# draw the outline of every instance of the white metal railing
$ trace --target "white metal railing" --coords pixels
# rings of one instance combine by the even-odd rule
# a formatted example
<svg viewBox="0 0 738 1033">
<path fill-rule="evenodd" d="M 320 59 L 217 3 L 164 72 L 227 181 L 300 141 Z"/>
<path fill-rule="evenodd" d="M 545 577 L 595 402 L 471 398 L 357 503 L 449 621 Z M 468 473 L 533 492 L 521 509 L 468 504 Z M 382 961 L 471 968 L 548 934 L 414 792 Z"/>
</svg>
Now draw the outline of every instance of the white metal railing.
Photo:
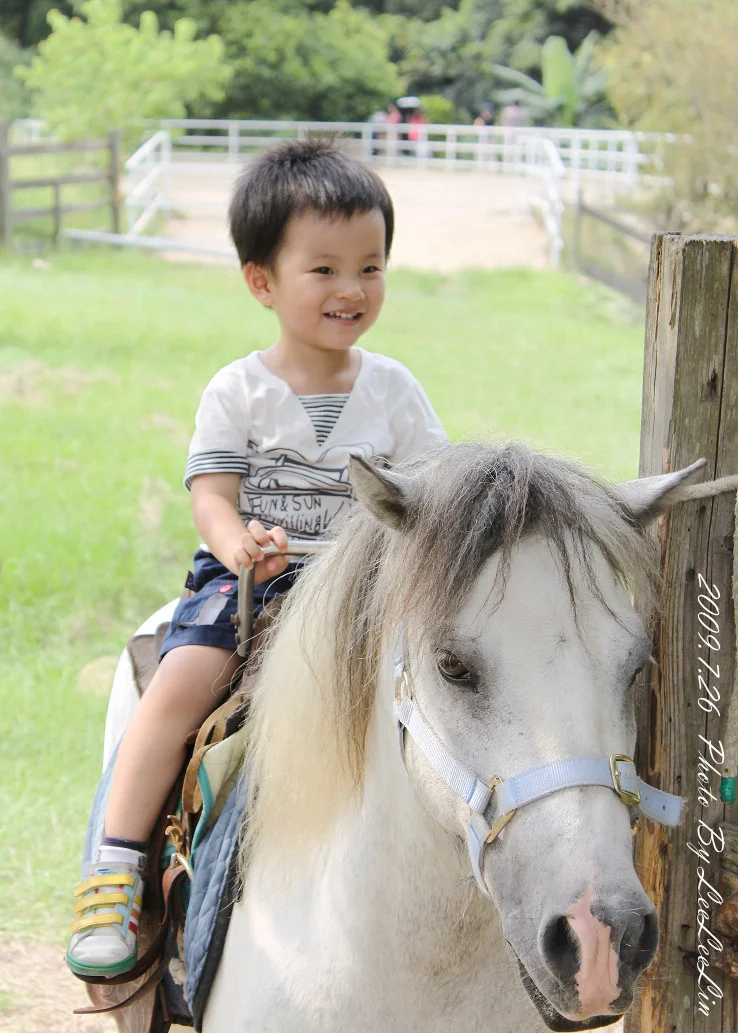
<svg viewBox="0 0 738 1033">
<path fill-rule="evenodd" d="M 598 179 L 617 189 L 632 189 L 647 171 L 659 172 L 661 157 L 670 137 L 616 130 L 559 129 L 543 127 L 482 127 L 465 125 L 296 122 L 265 120 L 162 119 L 159 130 L 125 162 L 129 177 L 127 239 L 144 243 L 142 233 L 157 212 L 172 210 L 171 178 L 173 166 L 214 173 L 225 164 L 236 164 L 280 140 L 306 137 L 312 133 L 341 134 L 363 159 L 389 166 L 412 166 L 418 168 L 467 169 L 496 174 L 518 174 L 536 179 L 541 189 L 530 196 L 530 205 L 539 211 L 548 235 L 551 265 L 558 266 L 563 245 L 561 226 L 563 210 L 562 185 L 569 182 L 576 193 L 583 179 Z M 192 241 L 190 250 L 212 252 L 212 244 Z"/>
<path fill-rule="evenodd" d="M 558 266 L 563 245 L 561 222 L 563 210 L 561 183 L 567 171 L 555 143 L 542 132 L 493 127 L 359 123 L 311 123 L 307 122 L 188 120 L 164 120 L 161 125 L 173 133 L 173 159 L 193 166 L 198 156 L 212 159 L 202 167 L 213 168 L 212 158 L 235 163 L 281 139 L 307 136 L 313 132 L 332 132 L 354 141 L 361 157 L 381 164 L 450 169 L 469 168 L 492 173 L 509 173 L 534 177 L 540 182 L 540 192 L 531 196 L 531 205 L 540 211 L 548 237 L 551 263 Z"/>
<path fill-rule="evenodd" d="M 578 185 L 579 179 L 608 179 L 632 186 L 650 165 L 658 172 L 659 154 L 669 136 L 618 130 L 604 130 L 426 124 L 421 125 L 339 122 L 334 123 L 255 120 L 163 119 L 159 125 L 172 131 L 175 156 L 197 152 L 203 159 L 224 159 L 236 162 L 279 140 L 305 136 L 311 133 L 338 133 L 354 141 L 363 157 L 392 165 L 413 165 L 418 167 L 473 168 L 489 171 L 514 172 L 525 162 L 526 141 L 530 138 L 550 140 L 562 161 L 566 175 Z"/>
<path fill-rule="evenodd" d="M 125 162 L 130 184 L 125 201 L 128 218 L 127 236 L 139 236 L 158 212 L 171 210 L 171 193 L 170 182 L 172 159 L 172 139 L 168 130 L 162 128 L 148 140 Z"/>
<path fill-rule="evenodd" d="M 10 123 L 9 140 L 14 144 L 34 143 L 51 138 L 47 131 L 43 119 L 34 118 L 19 118 Z"/>
<path fill-rule="evenodd" d="M 566 169 L 552 141 L 545 138 L 536 138 L 536 159 L 530 170 L 539 177 L 541 186 L 541 196 L 531 198 L 533 206 L 540 211 L 549 241 L 549 255 L 552 266 L 558 269 L 563 248 L 562 219 L 564 208 L 561 190 L 561 183 L 566 173 Z"/>
</svg>

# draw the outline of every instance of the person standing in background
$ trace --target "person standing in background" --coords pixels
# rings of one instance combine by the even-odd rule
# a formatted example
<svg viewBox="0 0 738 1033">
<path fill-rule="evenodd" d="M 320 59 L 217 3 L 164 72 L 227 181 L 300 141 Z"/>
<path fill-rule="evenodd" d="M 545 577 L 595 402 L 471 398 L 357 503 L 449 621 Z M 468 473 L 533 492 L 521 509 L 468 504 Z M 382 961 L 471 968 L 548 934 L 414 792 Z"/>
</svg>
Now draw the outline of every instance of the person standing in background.
<svg viewBox="0 0 738 1033">
<path fill-rule="evenodd" d="M 494 126 L 494 111 L 492 105 L 487 103 L 481 106 L 478 116 L 474 120 L 473 124 L 476 126 Z"/>
<path fill-rule="evenodd" d="M 515 100 L 503 107 L 500 117 L 500 125 L 504 127 L 517 128 L 528 126 L 528 114 L 526 109 L 520 105 L 519 101 Z"/>
</svg>

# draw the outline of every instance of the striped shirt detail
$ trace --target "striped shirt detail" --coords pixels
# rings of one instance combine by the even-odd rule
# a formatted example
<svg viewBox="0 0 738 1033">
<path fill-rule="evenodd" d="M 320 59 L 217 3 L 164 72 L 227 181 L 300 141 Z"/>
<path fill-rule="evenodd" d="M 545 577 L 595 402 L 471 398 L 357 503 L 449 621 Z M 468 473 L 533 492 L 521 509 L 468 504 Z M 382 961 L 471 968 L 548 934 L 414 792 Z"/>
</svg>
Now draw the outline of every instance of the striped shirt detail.
<svg viewBox="0 0 738 1033">
<path fill-rule="evenodd" d="M 193 477 L 199 474 L 210 473 L 235 473 L 243 475 L 247 475 L 249 471 L 249 462 L 246 457 L 230 451 L 203 451 L 191 455 L 187 460 L 185 472 L 185 486 L 189 489 Z"/>
<path fill-rule="evenodd" d="M 349 393 L 336 393 L 334 394 L 306 395 L 297 396 L 305 409 L 313 426 L 318 444 L 322 445 L 326 440 L 336 424 L 349 397 Z"/>
</svg>

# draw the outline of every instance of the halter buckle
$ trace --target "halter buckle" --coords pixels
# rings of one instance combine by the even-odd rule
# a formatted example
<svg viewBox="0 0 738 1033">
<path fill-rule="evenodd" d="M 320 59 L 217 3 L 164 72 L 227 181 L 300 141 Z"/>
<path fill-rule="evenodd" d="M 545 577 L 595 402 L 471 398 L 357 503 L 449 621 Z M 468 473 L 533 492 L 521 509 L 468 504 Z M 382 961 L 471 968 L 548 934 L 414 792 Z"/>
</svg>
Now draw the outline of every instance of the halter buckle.
<svg viewBox="0 0 738 1033">
<path fill-rule="evenodd" d="M 515 809 L 498 818 L 490 829 L 485 841 L 486 846 L 492 844 L 500 833 L 517 813 L 517 809 Z"/>
<path fill-rule="evenodd" d="M 609 759 L 610 768 L 613 782 L 613 787 L 618 794 L 622 803 L 627 807 L 634 807 L 640 804 L 640 794 L 637 790 L 635 793 L 622 788 L 621 781 L 621 777 L 617 767 L 617 762 L 624 762 L 633 765 L 633 759 L 626 755 L 611 755 Z"/>
<path fill-rule="evenodd" d="M 500 816 L 493 824 L 485 840 L 485 845 L 490 845 L 497 837 L 517 812 L 517 808 Z M 492 792 L 505 781 L 500 776 L 494 776 L 488 783 L 488 787 Z"/>
<path fill-rule="evenodd" d="M 412 687 L 412 683 L 407 669 L 403 666 L 401 674 L 395 678 L 395 699 L 398 703 L 406 699 L 412 699 L 413 695 Z"/>
</svg>

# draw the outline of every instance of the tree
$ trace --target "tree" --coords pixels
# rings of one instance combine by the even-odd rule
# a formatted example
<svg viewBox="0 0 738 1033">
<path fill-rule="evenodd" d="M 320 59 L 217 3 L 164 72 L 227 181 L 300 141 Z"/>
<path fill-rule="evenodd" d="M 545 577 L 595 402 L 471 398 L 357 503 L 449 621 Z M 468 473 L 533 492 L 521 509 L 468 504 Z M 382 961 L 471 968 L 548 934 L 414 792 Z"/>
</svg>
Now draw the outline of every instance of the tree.
<svg viewBox="0 0 738 1033">
<path fill-rule="evenodd" d="M 276 8 L 270 0 L 231 4 L 220 22 L 233 70 L 233 79 L 227 97 L 216 114 L 226 117 L 325 120 L 362 120 L 397 96 L 401 86 L 397 71 L 389 59 L 387 35 L 379 23 L 366 12 L 339 0 L 327 14 L 305 10 Z"/>
<path fill-rule="evenodd" d="M 2 0 L 0 7 L 0 30 L 21 48 L 26 48 L 37 45 L 39 41 L 47 36 L 49 32 L 47 17 L 50 11 L 55 8 L 70 16 L 73 11 L 73 4 L 64 0 L 6 0 Z"/>
<path fill-rule="evenodd" d="M 409 93 L 443 93 L 459 108 L 475 114 L 499 85 L 494 70 L 496 63 L 537 76 L 541 67 L 543 42 L 552 35 L 562 36 L 570 50 L 575 50 L 594 29 L 604 34 L 612 27 L 605 15 L 584 6 L 583 0 L 462 0 L 457 7 L 444 9 L 436 20 L 424 23 L 417 20 L 397 19 L 392 29 L 392 55 L 406 81 Z"/>
<path fill-rule="evenodd" d="M 738 6 L 734 0 L 651 0 L 645 5 L 626 0 L 608 3 L 605 11 L 619 23 L 606 49 L 610 101 L 622 123 L 635 129 L 676 133 L 676 142 L 665 154 L 666 170 L 673 178 L 666 215 L 672 225 L 688 226 L 690 215 L 704 227 L 722 211 L 738 211 L 738 171 L 735 164 L 738 151 L 738 122 L 735 111 L 735 99 L 738 94 Z"/>
<path fill-rule="evenodd" d="M 605 12 L 596 10 L 585 0 L 502 0 L 502 12 L 492 28 L 491 34 L 506 65 L 532 74 L 538 71 L 541 65 L 541 47 L 550 36 L 560 36 L 564 38 L 570 51 L 574 52 L 594 30 L 602 36 L 608 33 L 612 25 Z"/>
<path fill-rule="evenodd" d="M 148 12 L 142 13 L 139 30 L 121 22 L 120 0 L 87 0 L 78 6 L 85 19 L 77 17 L 70 19 L 55 10 L 48 14 L 53 33 L 39 45 L 39 51 L 30 66 L 16 72 L 32 91 L 34 112 L 61 138 L 98 137 L 115 128 L 122 129 L 131 141 L 142 131 L 148 120 L 186 115 L 186 105 L 203 96 L 213 101 L 221 98 L 229 74 L 222 41 L 216 36 L 196 42 L 196 24 L 188 19 L 179 19 L 172 32 L 160 32 L 155 14 Z"/>
<path fill-rule="evenodd" d="M 122 20 L 134 26 L 138 26 L 143 12 L 150 11 L 155 14 L 162 29 L 173 30 L 176 22 L 182 18 L 190 18 L 196 22 L 200 34 L 218 33 L 218 21 L 223 9 L 223 0 L 122 0 Z"/>
<path fill-rule="evenodd" d="M 489 95 L 489 74 L 493 61 L 500 57 L 496 44 L 491 42 L 490 31 L 502 11 L 501 0 L 462 0 L 457 11 L 446 7 L 437 20 L 426 23 L 404 20 L 404 28 L 396 24 L 394 38 L 402 47 L 397 56 L 398 66 L 410 92 L 420 94 L 441 94 L 447 96 L 457 109 L 471 111 L 479 108 Z"/>
<path fill-rule="evenodd" d="M 541 57 L 542 83 L 513 68 L 496 65 L 495 70 L 500 79 L 512 84 L 512 88 L 497 91 L 497 100 L 504 104 L 516 101 L 524 107 L 535 124 L 551 124 L 569 127 L 601 123 L 608 111 L 605 99 L 606 76 L 603 67 L 593 69 L 592 64 L 598 34 L 592 31 L 573 56 L 564 39 L 559 36 L 550 36 L 543 46 Z"/>
<path fill-rule="evenodd" d="M 460 120 L 458 111 L 449 99 L 441 95 L 424 95 L 419 98 L 423 113 L 428 122 L 432 124 L 457 124 Z"/>
<path fill-rule="evenodd" d="M 417 18 L 423 21 L 431 21 L 440 18 L 445 10 L 453 10 L 458 9 L 460 0 L 380 0 L 379 5 L 372 4 L 378 9 L 385 13 L 398 14 L 406 17 Z M 364 6 L 371 6 L 363 0 Z"/>
<path fill-rule="evenodd" d="M 223 38 L 236 73 L 226 98 L 215 102 L 207 91 L 184 99 L 188 114 L 237 117 L 363 118 L 401 92 L 445 97 L 462 118 L 474 115 L 498 87 L 493 65 L 504 64 L 539 79 L 543 44 L 549 36 L 561 36 L 573 53 L 593 28 L 605 34 L 611 26 L 607 17 L 581 0 L 296 0 L 120 0 L 121 20 L 135 30 L 148 10 L 157 16 L 161 28 L 170 32 L 183 17 L 197 22 L 199 36 L 215 32 Z M 55 0 L 0 0 L 0 28 L 25 45 L 42 37 L 46 13 Z M 82 0 L 57 0 L 61 13 L 67 16 Z"/>
<path fill-rule="evenodd" d="M 15 68 L 28 61 L 28 56 L 0 33 L 0 123 L 24 116 L 28 112 L 30 105 L 30 98 L 27 91 L 14 74 Z"/>
</svg>

